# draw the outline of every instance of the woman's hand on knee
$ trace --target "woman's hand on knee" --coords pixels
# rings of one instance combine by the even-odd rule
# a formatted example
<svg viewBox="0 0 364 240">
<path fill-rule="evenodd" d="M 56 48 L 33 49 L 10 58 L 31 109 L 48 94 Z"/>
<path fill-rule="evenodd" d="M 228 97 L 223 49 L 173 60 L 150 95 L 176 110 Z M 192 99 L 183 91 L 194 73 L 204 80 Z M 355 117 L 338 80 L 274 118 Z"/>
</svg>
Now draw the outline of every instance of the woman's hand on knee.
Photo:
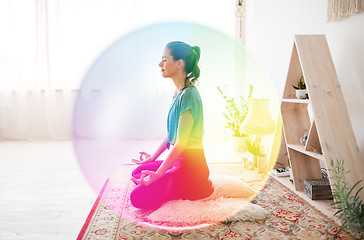
<svg viewBox="0 0 364 240">
<path fill-rule="evenodd" d="M 140 179 L 134 179 L 137 183 L 142 185 L 147 186 L 155 182 L 161 178 L 163 174 L 147 170 L 143 170 Z"/>
<path fill-rule="evenodd" d="M 141 164 L 139 165 L 146 163 L 154 161 L 156 159 L 152 159 L 151 155 L 145 152 L 140 152 L 139 151 L 140 155 L 139 159 L 132 159 L 133 162 L 137 164 Z"/>
</svg>

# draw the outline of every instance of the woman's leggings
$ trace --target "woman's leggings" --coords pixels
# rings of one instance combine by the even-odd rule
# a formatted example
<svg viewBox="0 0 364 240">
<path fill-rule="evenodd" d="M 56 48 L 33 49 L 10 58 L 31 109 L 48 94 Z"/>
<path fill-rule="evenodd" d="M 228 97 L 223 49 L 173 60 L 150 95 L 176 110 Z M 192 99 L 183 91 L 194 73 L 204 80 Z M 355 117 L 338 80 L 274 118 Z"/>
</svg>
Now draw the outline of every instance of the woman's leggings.
<svg viewBox="0 0 364 240">
<path fill-rule="evenodd" d="M 211 182 L 208 178 L 209 176 L 209 171 L 204 154 L 203 150 L 188 149 L 184 151 L 173 166 L 163 174 L 161 178 L 149 185 L 145 186 L 140 184 L 135 187 L 130 196 L 131 202 L 134 207 L 146 210 L 152 210 L 158 208 L 164 203 L 171 200 L 182 199 L 196 200 L 204 198 L 212 194 L 213 190 Z M 140 179 L 141 175 L 141 171 L 146 170 L 156 171 L 162 163 L 164 161 L 156 161 L 144 164 L 138 167 L 131 173 L 134 178 Z"/>
</svg>

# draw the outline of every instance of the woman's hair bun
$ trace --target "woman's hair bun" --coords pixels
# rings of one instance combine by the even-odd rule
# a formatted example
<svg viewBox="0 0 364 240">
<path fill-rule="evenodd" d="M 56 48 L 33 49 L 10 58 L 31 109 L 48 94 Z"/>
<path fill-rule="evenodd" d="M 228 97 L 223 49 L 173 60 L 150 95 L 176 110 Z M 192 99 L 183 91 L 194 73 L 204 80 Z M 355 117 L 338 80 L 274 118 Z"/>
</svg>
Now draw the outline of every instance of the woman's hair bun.
<svg viewBox="0 0 364 240">
<path fill-rule="evenodd" d="M 199 61 L 200 57 L 200 51 L 201 53 L 200 47 L 196 46 L 193 46 L 192 49 L 195 53 L 197 57 L 197 61 Z"/>
</svg>

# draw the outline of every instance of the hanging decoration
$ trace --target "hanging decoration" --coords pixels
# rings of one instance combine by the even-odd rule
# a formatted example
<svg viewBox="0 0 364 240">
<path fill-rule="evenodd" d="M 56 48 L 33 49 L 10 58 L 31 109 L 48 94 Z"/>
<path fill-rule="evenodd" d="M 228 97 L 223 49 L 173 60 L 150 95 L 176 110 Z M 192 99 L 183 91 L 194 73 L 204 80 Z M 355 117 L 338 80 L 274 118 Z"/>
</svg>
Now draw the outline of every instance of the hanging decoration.
<svg viewBox="0 0 364 240">
<path fill-rule="evenodd" d="M 238 19 L 239 23 L 239 37 L 237 38 L 242 39 L 243 37 L 243 18 L 245 15 L 245 4 L 244 0 L 238 0 L 237 2 L 235 14 Z"/>
<path fill-rule="evenodd" d="M 341 20 L 355 14 L 359 13 L 364 10 L 361 6 L 361 0 L 328 0 L 328 22 L 333 22 Z"/>
</svg>

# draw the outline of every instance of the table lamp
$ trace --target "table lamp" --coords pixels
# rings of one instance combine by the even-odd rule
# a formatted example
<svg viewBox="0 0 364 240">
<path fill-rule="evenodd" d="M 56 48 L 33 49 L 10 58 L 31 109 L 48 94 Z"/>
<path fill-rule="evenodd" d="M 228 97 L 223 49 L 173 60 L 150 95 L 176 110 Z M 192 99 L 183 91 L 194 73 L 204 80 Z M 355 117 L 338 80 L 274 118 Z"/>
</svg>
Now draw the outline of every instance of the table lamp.
<svg viewBox="0 0 364 240">
<path fill-rule="evenodd" d="M 254 143 L 258 144 L 251 153 L 253 154 L 254 158 L 254 165 L 257 166 L 257 164 L 260 172 L 266 172 L 266 164 L 265 159 L 262 155 L 266 156 L 265 152 L 260 144 L 262 136 L 267 135 L 274 133 L 276 123 L 273 120 L 270 114 L 269 107 L 269 99 L 254 99 L 249 99 L 249 104 L 248 113 L 245 119 L 242 124 L 242 132 L 248 136 L 255 135 Z M 258 157 L 260 157 L 259 164 L 257 163 Z"/>
</svg>

